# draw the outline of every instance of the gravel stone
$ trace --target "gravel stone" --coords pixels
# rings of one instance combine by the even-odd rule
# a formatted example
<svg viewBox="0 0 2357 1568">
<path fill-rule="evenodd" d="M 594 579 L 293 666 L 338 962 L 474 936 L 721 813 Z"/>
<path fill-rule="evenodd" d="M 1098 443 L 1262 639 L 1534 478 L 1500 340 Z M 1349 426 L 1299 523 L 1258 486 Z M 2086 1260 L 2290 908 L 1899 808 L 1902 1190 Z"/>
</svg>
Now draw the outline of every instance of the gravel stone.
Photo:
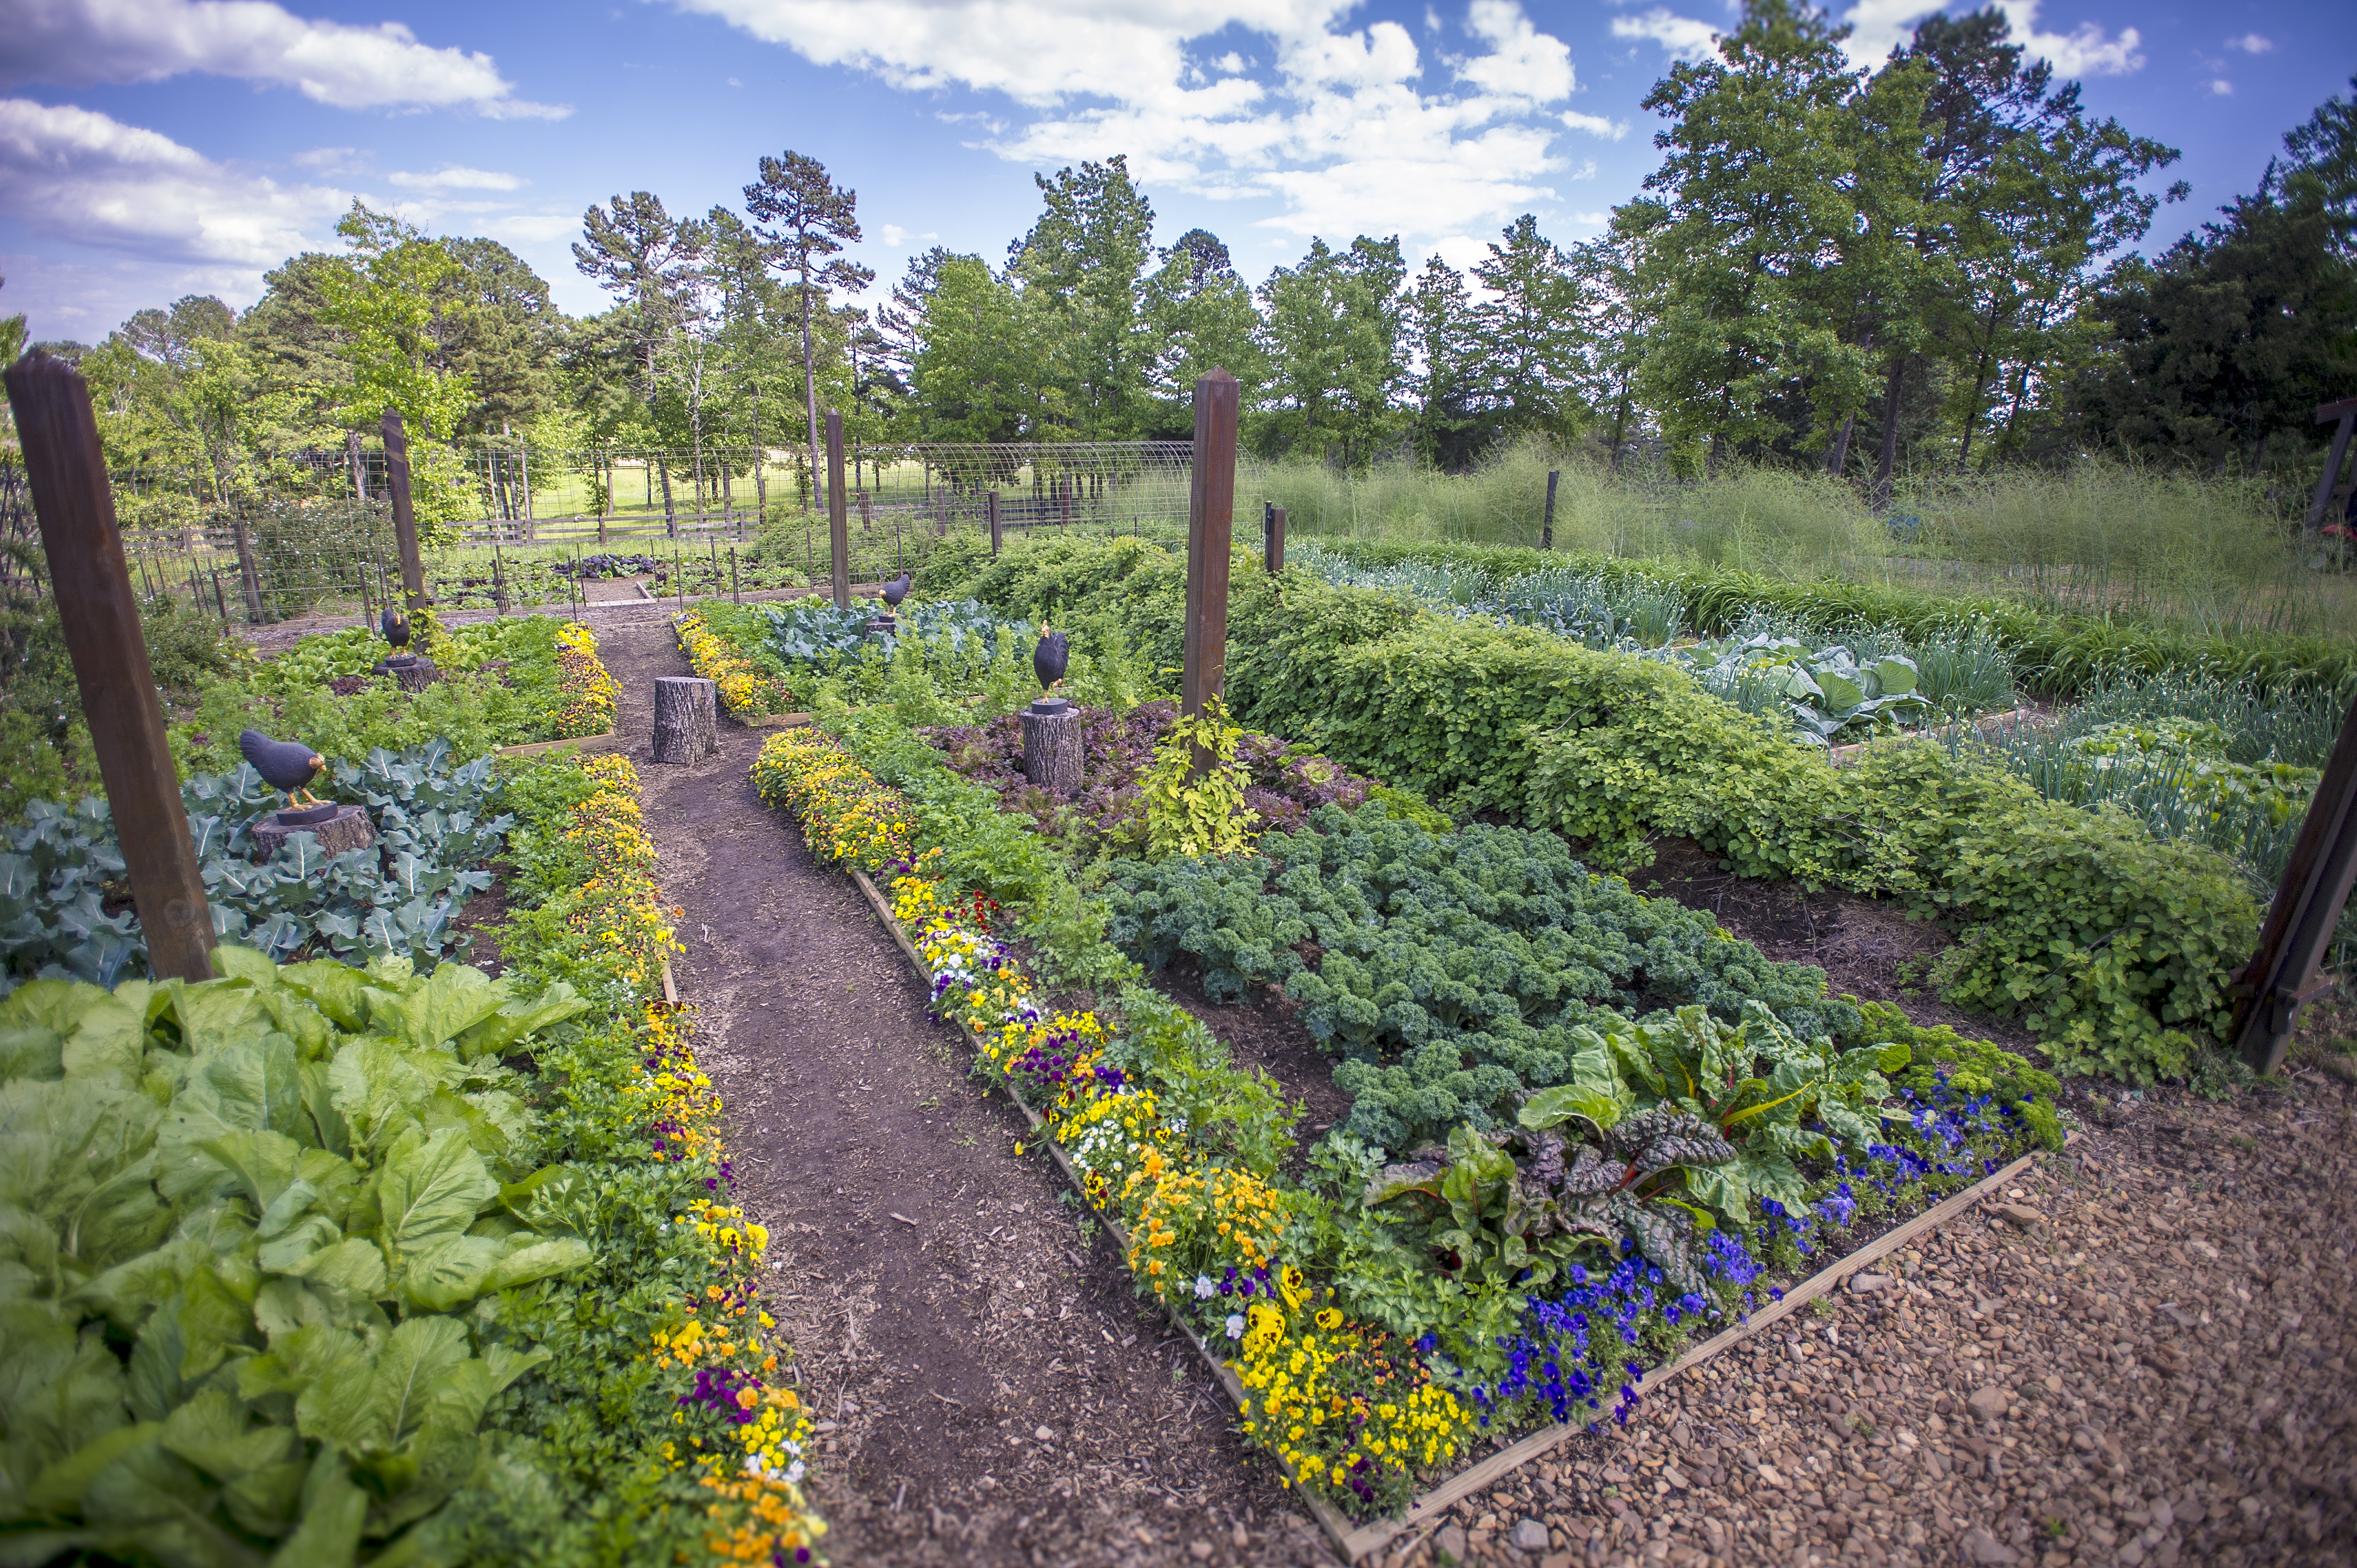
<svg viewBox="0 0 2357 1568">
<path fill-rule="evenodd" d="M 1534 1552 L 1544 1552 L 1551 1543 L 1547 1526 L 1536 1519 L 1525 1518 L 1516 1523 L 1509 1538 L 1510 1543 L 1521 1551 Z"/>
</svg>

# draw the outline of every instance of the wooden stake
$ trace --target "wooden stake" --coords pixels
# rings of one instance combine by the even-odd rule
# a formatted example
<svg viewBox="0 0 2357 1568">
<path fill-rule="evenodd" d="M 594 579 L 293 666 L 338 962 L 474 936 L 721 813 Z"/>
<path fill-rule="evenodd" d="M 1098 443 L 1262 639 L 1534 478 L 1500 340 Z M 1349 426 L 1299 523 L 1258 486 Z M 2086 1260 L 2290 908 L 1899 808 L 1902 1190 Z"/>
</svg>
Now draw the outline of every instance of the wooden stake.
<svg viewBox="0 0 2357 1568">
<path fill-rule="evenodd" d="M 849 546 L 841 415 L 838 411 L 829 410 L 826 418 L 828 504 L 832 561 L 833 602 L 839 610 L 850 607 L 850 576 Z"/>
<path fill-rule="evenodd" d="M 386 451 L 388 488 L 392 496 L 392 509 L 407 613 L 413 616 L 426 607 L 427 596 L 413 509 L 410 465 L 403 417 L 397 410 L 388 409 L 382 417 L 382 435 Z"/>
<path fill-rule="evenodd" d="M 1201 714 L 1211 700 L 1223 695 L 1225 647 L 1237 443 L 1239 400 L 1237 381 L 1226 371 L 1216 369 L 1200 379 L 1196 390 L 1190 499 L 1183 675 L 1183 713 L 1189 717 Z M 1194 762 L 1197 776 L 1208 770 L 1212 760 L 1207 749 L 1197 746 Z"/>
<path fill-rule="evenodd" d="M 736 548 L 732 546 L 730 561 L 730 575 L 732 585 L 732 596 L 736 603 L 741 604 L 741 584 L 738 564 L 738 553 Z"/>
<path fill-rule="evenodd" d="M 198 981 L 211 979 L 212 923 L 166 734 L 164 716 L 133 593 L 86 382 L 72 366 L 37 349 L 5 371 L 5 375 L 69 651 L 155 976 Z"/>
<path fill-rule="evenodd" d="M 1265 503 L 1264 522 L 1265 537 L 1265 564 L 1266 571 L 1273 575 L 1284 570 L 1286 514 L 1286 510 L 1273 503 Z"/>
<path fill-rule="evenodd" d="M 2280 886 L 2270 905 L 2257 954 L 2236 976 L 2235 991 L 2242 996 L 2234 1026 L 2235 1048 L 2254 1071 L 2266 1076 L 2280 1069 L 2300 1010 L 2331 989 L 2335 981 L 2317 975 L 2357 879 L 2357 704 L 2352 704 L 2311 801 Z"/>
<path fill-rule="evenodd" d="M 1553 529 L 1560 469 L 1548 471 L 1542 538 L 1542 550 L 1552 550 Z"/>
<path fill-rule="evenodd" d="M 987 492 L 985 498 L 985 512 L 993 557 L 1000 553 L 1002 539 L 999 513 L 999 495 L 997 490 L 994 489 Z"/>
</svg>

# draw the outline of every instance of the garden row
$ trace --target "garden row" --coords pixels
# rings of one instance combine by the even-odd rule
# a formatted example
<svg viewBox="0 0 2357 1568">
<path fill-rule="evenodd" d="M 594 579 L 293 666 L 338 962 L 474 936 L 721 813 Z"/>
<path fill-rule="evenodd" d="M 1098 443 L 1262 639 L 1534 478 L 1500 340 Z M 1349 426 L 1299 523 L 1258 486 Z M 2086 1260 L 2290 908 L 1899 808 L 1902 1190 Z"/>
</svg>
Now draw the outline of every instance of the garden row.
<svg viewBox="0 0 2357 1568">
<path fill-rule="evenodd" d="M 1228 697 L 1241 721 L 1422 795 L 1457 821 L 1483 816 L 1559 832 L 1603 865 L 1640 865 L 1653 836 L 1695 839 L 1741 875 L 1784 877 L 1886 897 L 1949 927 L 1958 938 L 1933 977 L 1951 1002 L 2020 1017 L 2066 1071 L 2104 1070 L 2137 1082 L 2184 1078 L 2231 1013 L 2226 977 L 2254 949 L 2260 908 L 2252 877 L 2201 842 L 2162 842 L 2139 820 L 2078 809 L 1967 750 L 1924 745 L 1878 747 L 1837 768 L 1821 748 L 1792 745 L 1790 729 L 1718 700 L 1686 671 L 1528 627 L 1446 617 L 1384 592 L 1331 585 L 1289 571 L 1280 578 L 1239 572 L 1229 609 Z M 1180 660 L 1184 562 L 1149 544 L 1042 542 L 993 561 L 952 542 L 928 561 L 922 586 L 1024 616 L 1049 601 L 1087 607 L 1062 616 L 1079 648 L 1104 639 L 1163 670 Z"/>
<path fill-rule="evenodd" d="M 880 882 L 931 980 L 936 1008 L 975 1039 L 975 1069 L 1033 1108 L 1097 1210 L 1124 1228 L 1137 1283 L 1226 1358 L 1244 1391 L 1246 1431 L 1301 1484 L 1360 1519 L 1397 1511 L 1419 1485 L 1523 1429 L 1626 1410 L 1635 1372 L 1669 1359 L 1695 1327 L 1731 1320 L 1758 1302 L 1762 1268 L 1790 1269 L 1853 1226 L 1914 1212 L 2036 1143 L 2060 1144 L 2045 1079 L 2003 1052 L 1824 993 L 1823 972 L 1769 961 L 1701 916 L 1584 871 L 1551 833 L 1450 825 L 1417 799 L 1263 736 L 1177 720 L 1168 703 L 1087 711 L 1087 793 L 1071 804 L 1044 800 L 1008 772 L 1009 716 L 927 732 L 905 670 L 899 700 L 821 713 L 823 726 L 772 738 L 754 768 L 763 796 L 793 813 L 816 853 Z M 1180 951 L 1231 990 L 1282 983 L 1352 1103 L 1343 1125 L 1303 1147 L 1289 1085 L 1237 1066 L 1222 1042 L 1155 983 Z M 1197 741 L 1222 759 L 1205 782 L 1186 781 Z M 959 710 L 985 693 L 933 690 L 932 703 Z"/>
<path fill-rule="evenodd" d="M 224 940 L 208 983 L 121 978 L 145 966 L 117 950 L 108 987 L 26 970 L 97 968 L 59 909 L 94 910 L 134 950 L 137 929 L 104 908 L 121 861 L 102 842 L 103 806 L 38 815 L 27 830 L 54 851 L 70 820 L 91 841 L 47 864 L 21 841 L 5 879 L 44 908 L 10 921 L 43 925 L 44 966 L 12 949 L 12 992 L 0 1004 L 0 1421 L 9 1456 L 0 1485 L 0 1541 L 15 1560 L 573 1563 L 713 1555 L 733 1561 L 810 1561 L 820 1531 L 799 1490 L 806 1422 L 756 1290 L 765 1235 L 732 1207 L 717 1100 L 693 1058 L 689 1013 L 662 1000 L 670 934 L 630 764 L 619 757 L 486 758 L 444 744 L 392 753 L 440 687 L 313 743 L 339 761 L 330 792 L 369 806 L 381 845 L 322 865 L 307 833 L 259 867 L 241 849 L 261 800 L 249 777 L 193 780 L 192 822 Z M 543 639 L 559 681 L 531 728 L 609 729 L 613 689 L 583 628 Z M 468 941 L 451 917 L 495 854 L 508 908 L 498 981 L 456 960 Z M 297 645 L 287 671 L 255 672 L 245 700 L 294 699 L 374 655 L 346 633 Z M 530 627 L 435 640 L 447 669 L 533 658 Z M 438 699 L 500 739 L 503 697 L 462 679 Z"/>
</svg>

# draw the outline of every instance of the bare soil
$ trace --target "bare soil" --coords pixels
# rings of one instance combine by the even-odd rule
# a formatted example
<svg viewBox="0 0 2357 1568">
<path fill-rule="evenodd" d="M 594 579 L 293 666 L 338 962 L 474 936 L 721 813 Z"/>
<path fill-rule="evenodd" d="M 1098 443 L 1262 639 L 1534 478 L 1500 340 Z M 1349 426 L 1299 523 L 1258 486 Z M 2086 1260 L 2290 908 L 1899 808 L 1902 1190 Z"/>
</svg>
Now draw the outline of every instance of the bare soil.
<svg viewBox="0 0 2357 1568">
<path fill-rule="evenodd" d="M 719 757 L 694 768 L 654 765 L 648 751 L 653 677 L 688 671 L 665 624 L 601 628 L 601 656 L 622 686 L 617 734 L 640 768 L 647 827 L 662 854 L 662 884 L 686 950 L 673 964 L 680 993 L 697 1009 L 697 1053 L 727 1105 L 737 1197 L 771 1233 L 771 1310 L 792 1346 L 804 1395 L 824 1423 L 812 1482 L 835 1561 L 864 1563 L 1317 1563 L 1333 1560 L 1322 1539 L 1233 1433 L 1233 1412 L 1184 1339 L 1138 1301 L 1105 1233 L 1082 1225 L 1055 1168 L 1028 1142 L 1020 1112 L 969 1078 L 962 1036 L 928 1017 L 926 989 L 846 877 L 813 861 L 791 822 L 761 807 L 747 772 L 765 734 L 724 725 Z"/>
<path fill-rule="evenodd" d="M 1918 918 L 1886 900 L 1839 891 L 1807 892 L 1798 883 L 1740 877 L 1720 869 L 1717 856 L 1689 839 L 1663 838 L 1652 841 L 1653 863 L 1629 875 L 1632 889 L 1711 912 L 1721 926 L 1775 961 L 1814 965 L 1825 971 L 1831 993 L 1900 1005 L 1919 1026 L 1947 1025 L 2041 1062 L 2046 1059 L 2026 1030 L 2015 1020 L 1952 1007 L 1939 1000 L 1928 978 L 1932 962 L 1955 943 L 1953 936 L 1933 921 Z"/>
</svg>

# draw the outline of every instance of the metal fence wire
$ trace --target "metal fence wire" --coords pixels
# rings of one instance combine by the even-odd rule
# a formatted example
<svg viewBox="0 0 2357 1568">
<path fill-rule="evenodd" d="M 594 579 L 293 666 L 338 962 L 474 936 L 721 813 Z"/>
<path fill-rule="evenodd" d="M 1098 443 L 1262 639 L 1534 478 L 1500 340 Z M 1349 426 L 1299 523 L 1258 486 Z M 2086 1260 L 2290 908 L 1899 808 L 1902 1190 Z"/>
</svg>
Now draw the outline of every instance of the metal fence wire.
<svg viewBox="0 0 2357 1568">
<path fill-rule="evenodd" d="M 830 569 L 824 489 L 813 489 L 806 455 L 799 449 L 426 452 L 413 446 L 413 487 L 426 537 L 439 541 L 436 575 L 457 604 L 565 594 L 565 561 L 594 552 L 649 558 L 690 583 L 735 581 L 720 546 L 732 542 L 817 575 Z M 359 441 L 248 466 L 227 479 L 206 469 L 122 468 L 112 477 L 133 579 L 147 593 L 183 596 L 225 621 L 275 621 L 318 609 L 371 613 L 398 592 L 398 569 L 382 449 Z M 1044 528 L 1168 537 L 1184 529 L 1192 477 L 1189 442 L 1028 444 L 901 443 L 845 447 L 845 500 L 854 576 L 898 572 L 922 533 L 939 538 L 963 524 L 1016 533 Z"/>
</svg>

